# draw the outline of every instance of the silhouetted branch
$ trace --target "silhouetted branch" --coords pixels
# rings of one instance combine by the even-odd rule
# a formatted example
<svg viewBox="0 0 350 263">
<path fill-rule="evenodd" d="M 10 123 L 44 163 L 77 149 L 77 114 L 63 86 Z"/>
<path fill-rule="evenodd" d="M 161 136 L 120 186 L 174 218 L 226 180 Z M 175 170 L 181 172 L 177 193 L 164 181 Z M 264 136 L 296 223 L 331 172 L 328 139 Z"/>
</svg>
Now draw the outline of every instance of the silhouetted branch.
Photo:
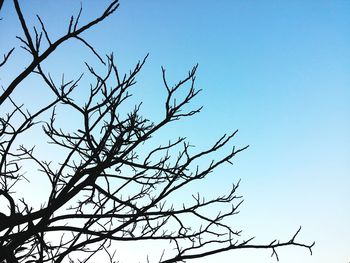
<svg viewBox="0 0 350 263">
<path fill-rule="evenodd" d="M 118 0 L 112 1 L 101 16 L 84 25 L 77 29 L 78 20 L 80 15 L 79 14 L 72 31 L 72 26 L 74 18 L 72 17 L 69 28 L 68 33 L 57 40 L 51 44 L 50 43 L 47 32 L 45 33 L 44 27 L 41 20 L 42 28 L 49 43 L 50 44 L 48 48 L 39 55 L 39 50 L 35 48 L 32 38 L 28 29 L 26 23 L 25 19 L 21 11 L 20 6 L 17 0 L 14 0 L 17 15 L 21 23 L 22 29 L 25 35 L 26 39 L 20 38 L 20 39 L 24 44 L 23 48 L 27 50 L 33 57 L 33 60 L 30 65 L 13 80 L 0 97 L 0 105 L 4 102 L 18 85 L 22 81 L 31 73 L 35 70 L 35 68 L 51 54 L 59 46 L 63 43 L 71 38 L 75 38 L 88 29 L 102 21 L 112 14 L 119 6 Z M 37 39 L 37 43 L 40 43 L 41 37 Z M 39 44 L 35 46 L 39 49 Z"/>
<path fill-rule="evenodd" d="M 2 62 L 0 62 L 0 67 L 2 67 L 7 61 L 11 55 L 15 48 L 13 48 L 6 54 L 5 54 Z"/>
</svg>

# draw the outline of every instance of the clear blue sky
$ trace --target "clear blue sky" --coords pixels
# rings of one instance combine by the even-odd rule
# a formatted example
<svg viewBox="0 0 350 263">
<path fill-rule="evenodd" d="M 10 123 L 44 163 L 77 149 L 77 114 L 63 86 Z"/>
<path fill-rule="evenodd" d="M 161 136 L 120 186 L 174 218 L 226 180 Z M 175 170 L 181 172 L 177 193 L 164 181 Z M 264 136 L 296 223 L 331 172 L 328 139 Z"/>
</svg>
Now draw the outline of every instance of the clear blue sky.
<svg viewBox="0 0 350 263">
<path fill-rule="evenodd" d="M 185 134 L 195 145 L 208 146 L 222 134 L 239 128 L 239 134 L 235 142 L 239 146 L 249 144 L 250 148 L 238 156 L 234 166 L 223 167 L 207 182 L 207 191 L 224 189 L 229 181 L 243 179 L 239 191 L 244 197 L 245 201 L 237 218 L 237 226 L 243 230 L 244 236 L 257 236 L 256 241 L 267 243 L 275 238 L 288 239 L 299 227 L 303 227 L 300 239 L 306 242 L 316 241 L 313 257 L 305 250 L 294 248 L 280 250 L 280 263 L 308 262 L 313 263 L 350 262 L 350 91 L 350 1 L 233 1 L 229 0 L 211 1 L 124 0 L 115 15 L 84 35 L 102 53 L 114 52 L 123 68 L 127 69 L 146 54 L 150 53 L 149 60 L 139 78 L 139 90 L 135 92 L 144 100 L 145 111 L 156 118 L 161 106 L 157 104 L 165 95 L 161 87 L 161 75 L 160 66 L 167 68 L 170 78 L 174 81 L 185 75 L 192 65 L 199 63 L 197 87 L 204 89 L 194 105 L 204 105 L 204 110 L 200 115 L 180 123 L 168 130 L 168 136 L 173 138 Z M 23 1 L 23 9 L 26 16 L 33 17 L 36 13 L 41 14 L 50 31 L 65 32 L 72 9 L 77 13 L 80 5 L 79 1 L 41 1 Z M 48 66 L 55 67 L 59 74 L 65 72 L 72 77 L 83 70 L 80 58 L 87 57 L 89 62 L 95 62 L 88 51 L 71 42 L 59 50 L 54 59 L 48 61 Z M 274 262 L 269 251 L 251 251 L 231 252 L 192 262 Z M 7 18 L 12 14 L 10 1 L 5 1 L 1 16 L 5 18 L 6 28 L 0 27 L 0 51 L 4 53 L 18 27 L 14 18 Z M 83 1 L 83 19 L 87 19 L 100 13 L 106 1 Z M 24 65 L 23 61 L 14 61 L 9 67 L 13 74 Z M 26 97 L 32 100 L 36 95 L 29 92 Z M 7 77 L 1 76 L 5 83 Z"/>
</svg>

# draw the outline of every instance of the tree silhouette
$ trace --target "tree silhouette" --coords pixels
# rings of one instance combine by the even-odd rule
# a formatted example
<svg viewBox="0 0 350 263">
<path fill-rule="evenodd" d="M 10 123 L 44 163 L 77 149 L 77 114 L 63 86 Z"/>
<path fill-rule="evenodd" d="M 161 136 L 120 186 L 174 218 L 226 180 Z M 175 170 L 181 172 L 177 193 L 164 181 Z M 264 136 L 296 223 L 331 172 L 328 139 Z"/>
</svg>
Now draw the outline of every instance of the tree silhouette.
<svg viewBox="0 0 350 263">
<path fill-rule="evenodd" d="M 109 17 L 119 6 L 118 1 L 112 1 L 102 14 L 84 25 L 80 25 L 81 8 L 77 16 L 71 16 L 66 34 L 53 41 L 41 17 L 37 16 L 40 27 L 31 32 L 17 0 L 12 0 L 24 35 L 17 37 L 21 47 L 31 55 L 31 62 L 3 90 L 0 99 L 3 115 L 0 119 L 0 194 L 8 204 L 8 208 L 2 206 L 0 216 L 0 262 L 52 262 L 73 261 L 75 253 L 79 252 L 79 262 L 86 262 L 99 253 L 107 253 L 112 263 L 114 255 L 111 244 L 115 241 L 133 241 L 150 242 L 158 240 L 172 244 L 175 250 L 164 251 L 158 262 L 181 262 L 230 250 L 247 248 L 272 249 L 272 255 L 278 259 L 277 248 L 284 246 L 301 246 L 311 251 L 313 244 L 309 245 L 295 241 L 300 229 L 289 240 L 282 242 L 276 240 L 267 244 L 253 244 L 251 239 L 241 240 L 239 231 L 233 230 L 228 219 L 237 213 L 242 200 L 235 192 L 239 184 L 234 184 L 227 194 L 218 193 L 217 198 L 207 199 L 199 194 L 193 194 L 191 199 L 181 203 L 172 202 L 170 197 L 195 181 L 203 180 L 219 166 L 231 162 L 234 156 L 248 147 L 235 149 L 225 153 L 225 146 L 229 145 L 237 132 L 225 135 L 214 142 L 208 149 L 198 152 L 191 149 L 191 144 L 181 137 L 164 145 L 152 146 L 151 142 L 157 131 L 170 123 L 199 113 L 201 108 L 191 109 L 189 105 L 200 91 L 195 89 L 196 66 L 192 68 L 184 78 L 175 84 L 170 84 L 167 79 L 166 70 L 162 67 L 162 75 L 165 92 L 164 109 L 158 122 L 143 117 L 141 103 L 126 111 L 123 107 L 130 97 L 137 76 L 146 61 L 147 56 L 126 74 L 121 73 L 112 53 L 104 58 L 80 34 Z M 80 104 L 74 100 L 73 92 L 80 84 L 82 76 L 74 80 L 57 82 L 46 72 L 43 63 L 57 48 L 71 39 L 77 39 L 92 52 L 104 69 L 104 73 L 100 73 L 88 63 L 86 70 L 91 79 L 91 86 L 85 102 Z M 36 74 L 53 93 L 53 99 L 47 101 L 46 105 L 30 113 L 26 105 L 18 104 L 11 95 L 30 74 Z M 49 195 L 43 200 L 40 208 L 34 209 L 28 201 L 14 196 L 19 181 L 31 184 L 25 174 L 25 162 L 30 162 L 32 167 L 36 167 L 49 187 Z M 57 151 L 65 153 L 65 160 L 39 160 L 33 148 L 25 147 L 27 135 L 40 124 L 50 143 L 57 147 Z M 81 125 L 72 131 L 59 125 L 56 120 L 62 107 L 80 117 Z M 5 67 L 15 52 L 13 48 L 4 53 L 0 68 Z M 220 208 L 218 214 L 208 212 L 210 207 Z M 4 8 L 1 0 L 0 9 Z"/>
</svg>

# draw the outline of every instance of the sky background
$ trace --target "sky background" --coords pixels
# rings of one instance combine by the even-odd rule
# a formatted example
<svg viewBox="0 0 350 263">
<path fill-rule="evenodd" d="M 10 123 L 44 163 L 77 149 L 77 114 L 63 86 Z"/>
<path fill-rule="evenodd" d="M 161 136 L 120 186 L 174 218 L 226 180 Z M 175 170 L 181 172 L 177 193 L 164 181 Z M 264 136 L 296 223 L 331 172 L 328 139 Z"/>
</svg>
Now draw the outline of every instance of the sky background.
<svg viewBox="0 0 350 263">
<path fill-rule="evenodd" d="M 221 168 L 203 184 L 204 189 L 209 194 L 215 191 L 221 192 L 232 182 L 241 181 L 239 192 L 245 200 L 235 220 L 238 229 L 242 229 L 244 237 L 256 236 L 256 243 L 268 243 L 275 239 L 288 240 L 301 225 L 303 227 L 298 240 L 307 243 L 316 242 L 312 257 L 307 250 L 293 247 L 279 250 L 280 263 L 302 262 L 319 263 L 339 262 L 346 263 L 350 261 L 350 85 L 350 1 L 198 1 L 124 0 L 114 15 L 83 36 L 102 54 L 114 52 L 121 68 L 127 70 L 149 52 L 148 62 L 139 76 L 135 96 L 144 102 L 144 111 L 155 119 L 160 118 L 165 94 L 161 81 L 161 66 L 166 67 L 170 81 L 175 82 L 186 75 L 189 69 L 198 62 L 197 87 L 204 89 L 194 102 L 193 106 L 204 105 L 202 113 L 194 117 L 171 125 L 159 139 L 176 138 L 180 135 L 185 136 L 200 149 L 211 144 L 224 133 L 230 132 L 238 128 L 239 132 L 234 142 L 238 146 L 251 145 L 235 159 L 234 165 Z M 34 0 L 22 2 L 24 14 L 32 24 L 38 24 L 33 18 L 40 13 L 53 39 L 66 32 L 70 14 L 78 14 L 80 1 L 44 1 Z M 83 60 L 97 64 L 98 62 L 87 49 L 81 48 L 79 43 L 71 41 L 58 49 L 55 55 L 46 62 L 52 73 L 59 77 L 64 71 L 69 79 L 84 71 Z M 0 25 L 0 50 L 2 54 L 14 44 L 19 45 L 14 35 L 19 34 L 19 25 L 15 18 L 11 1 L 5 1 L 1 15 L 4 19 Z M 228 252 L 192 262 L 275 262 L 275 258 L 270 258 L 271 251 L 246 250 Z M 0 76 L 0 80 L 4 87 L 30 60 L 18 48 L 14 56 Z M 29 78 L 27 83 L 36 86 L 31 90 L 21 86 L 13 95 L 26 102 L 45 98 L 45 91 L 35 84 L 35 78 Z M 83 1 L 82 23 L 101 13 L 108 1 Z M 42 138 L 30 138 L 38 143 Z"/>
</svg>

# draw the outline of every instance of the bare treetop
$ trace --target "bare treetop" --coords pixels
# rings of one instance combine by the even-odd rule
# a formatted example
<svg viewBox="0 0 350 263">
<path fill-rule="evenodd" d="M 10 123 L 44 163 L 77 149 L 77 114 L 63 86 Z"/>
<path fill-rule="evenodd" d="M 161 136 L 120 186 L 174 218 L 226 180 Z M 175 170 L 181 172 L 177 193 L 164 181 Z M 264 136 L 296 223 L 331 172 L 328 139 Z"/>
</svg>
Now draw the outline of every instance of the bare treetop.
<svg viewBox="0 0 350 263">
<path fill-rule="evenodd" d="M 196 152 L 185 138 L 181 137 L 156 146 L 150 142 L 164 126 L 199 113 L 202 108 L 191 108 L 191 102 L 201 92 L 195 88 L 197 65 L 192 68 L 184 78 L 176 83 L 168 83 L 166 70 L 162 67 L 161 75 L 166 96 L 161 103 L 164 108 L 159 121 L 149 120 L 142 112 L 142 101 L 123 114 L 121 108 L 129 99 L 138 74 L 146 62 L 148 55 L 134 66 L 129 73 L 122 73 L 115 61 L 113 54 L 103 56 L 80 34 L 108 18 L 119 6 L 118 1 L 112 1 L 102 14 L 84 25 L 79 22 L 83 9 L 70 19 L 66 34 L 55 40 L 51 38 L 41 18 L 36 16 L 42 28 L 30 31 L 18 1 L 14 0 L 14 7 L 23 31 L 23 36 L 18 36 L 22 48 L 26 50 L 33 61 L 5 88 L 0 98 L 0 103 L 8 102 L 13 106 L 0 119 L 0 193 L 8 202 L 8 212 L 0 214 L 0 262 L 89 262 L 95 255 L 106 254 L 113 263 L 118 257 L 113 248 L 113 243 L 132 241 L 148 242 L 156 240 L 172 244 L 174 250 L 163 250 L 158 262 L 181 262 L 231 250 L 249 248 L 272 250 L 272 255 L 278 259 L 277 248 L 285 246 L 301 246 L 311 251 L 312 246 L 295 240 L 300 229 L 287 241 L 275 240 L 267 244 L 253 244 L 253 238 L 241 240 L 241 230 L 235 230 L 229 220 L 238 212 L 243 198 L 236 193 L 239 183 L 233 184 L 230 192 L 222 193 L 218 190 L 216 197 L 211 199 L 194 192 L 192 198 L 182 203 L 173 202 L 172 196 L 188 185 L 211 176 L 217 167 L 231 162 L 236 155 L 248 147 L 236 148 L 231 144 L 238 130 L 216 140 L 205 150 Z M 61 44 L 71 39 L 77 39 L 90 50 L 104 68 L 104 73 L 100 73 L 91 65 L 86 63 L 85 78 L 89 77 L 91 85 L 84 104 L 77 103 L 72 93 L 81 86 L 82 75 L 73 80 L 56 82 L 42 64 Z M 46 105 L 34 112 L 29 112 L 26 105 L 18 104 L 11 94 L 31 74 L 37 74 L 43 83 L 54 95 L 52 100 L 47 99 Z M 30 178 L 26 178 L 25 162 L 29 162 L 39 173 L 49 192 L 38 209 L 34 209 L 28 200 L 15 198 L 14 192 L 19 191 L 17 182 L 27 180 L 30 188 Z M 29 148 L 25 139 L 37 125 L 42 125 L 44 139 L 56 147 L 56 151 L 66 153 L 64 160 L 40 160 L 34 148 Z M 72 132 L 56 123 L 61 107 L 79 116 L 80 120 Z M 0 71 L 14 54 L 15 47 L 6 52 L 0 65 Z M 212 213 L 208 208 L 215 208 L 219 213 Z M 43 40 L 48 47 L 41 49 Z M 180 90 L 186 95 L 178 96 Z"/>
</svg>

